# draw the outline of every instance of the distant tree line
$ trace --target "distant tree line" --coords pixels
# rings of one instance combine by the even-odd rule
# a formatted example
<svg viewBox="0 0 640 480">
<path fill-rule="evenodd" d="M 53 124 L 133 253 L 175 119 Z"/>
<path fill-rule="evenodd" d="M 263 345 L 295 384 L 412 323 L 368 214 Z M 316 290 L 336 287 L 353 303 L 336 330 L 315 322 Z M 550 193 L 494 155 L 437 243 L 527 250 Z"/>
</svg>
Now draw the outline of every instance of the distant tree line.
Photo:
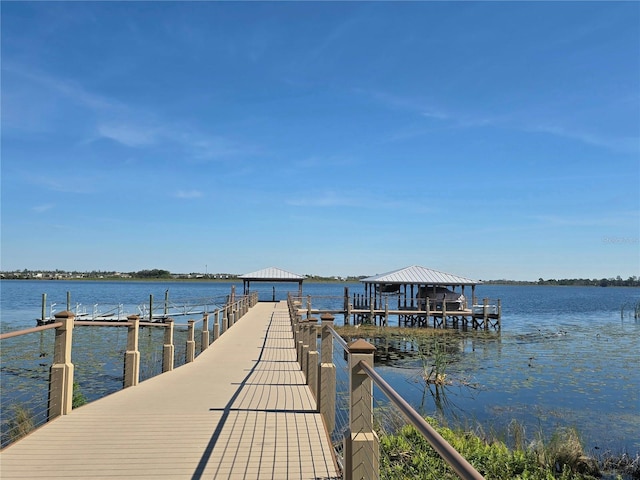
<svg viewBox="0 0 640 480">
<path fill-rule="evenodd" d="M 143 270 L 136 272 L 131 272 L 130 274 L 132 278 L 140 278 L 147 279 L 151 278 L 155 279 L 172 278 L 171 272 L 167 270 L 159 269 L 153 269 L 149 270 Z"/>
<path fill-rule="evenodd" d="M 632 276 L 625 280 L 618 276 L 614 278 L 590 279 L 546 279 L 540 278 L 536 281 L 518 281 L 502 279 L 500 280 L 482 280 L 482 284 L 513 285 L 539 285 L 562 286 L 595 286 L 602 287 L 615 286 L 636 287 L 640 287 L 640 277 L 636 276 Z"/>
<path fill-rule="evenodd" d="M 615 286 L 636 287 L 640 286 L 640 278 L 636 276 L 632 276 L 625 280 L 618 276 L 615 278 L 589 279 L 546 279 L 540 278 L 537 283 L 539 285 L 549 285 L 572 286 L 601 286 L 599 287 Z"/>
</svg>

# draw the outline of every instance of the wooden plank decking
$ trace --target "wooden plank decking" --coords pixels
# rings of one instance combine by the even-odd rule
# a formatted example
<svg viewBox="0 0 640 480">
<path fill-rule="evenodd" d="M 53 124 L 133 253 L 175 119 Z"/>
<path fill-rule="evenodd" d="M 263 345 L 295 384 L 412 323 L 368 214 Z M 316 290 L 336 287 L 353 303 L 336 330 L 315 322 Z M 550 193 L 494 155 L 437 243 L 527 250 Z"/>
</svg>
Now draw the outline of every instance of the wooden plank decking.
<svg viewBox="0 0 640 480">
<path fill-rule="evenodd" d="M 96 401 L 55 420 L 0 453 L 0 475 L 2 479 L 34 478 L 43 479 L 151 478 L 174 479 L 339 479 L 331 448 L 321 417 L 315 410 L 315 402 L 298 366 L 286 303 L 258 303 L 192 363 Z"/>
</svg>

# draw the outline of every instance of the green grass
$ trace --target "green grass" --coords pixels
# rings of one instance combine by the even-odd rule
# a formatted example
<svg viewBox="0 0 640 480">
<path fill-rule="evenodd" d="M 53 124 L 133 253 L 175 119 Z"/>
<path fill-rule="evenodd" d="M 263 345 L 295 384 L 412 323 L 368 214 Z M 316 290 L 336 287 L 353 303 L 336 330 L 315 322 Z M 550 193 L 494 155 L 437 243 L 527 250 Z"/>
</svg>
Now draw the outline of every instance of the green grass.
<svg viewBox="0 0 640 480">
<path fill-rule="evenodd" d="M 503 441 L 488 441 L 470 432 L 456 431 L 438 425 L 432 418 L 427 418 L 428 422 L 465 458 L 488 480 L 509 480 L 513 479 L 532 480 L 583 480 L 596 478 L 598 471 L 587 471 L 586 462 L 576 431 L 560 431 L 547 444 L 523 448 L 509 449 Z M 405 425 L 392 434 L 384 434 L 380 435 L 381 459 L 381 478 L 390 479 L 457 479 L 459 478 L 413 426 Z"/>
</svg>

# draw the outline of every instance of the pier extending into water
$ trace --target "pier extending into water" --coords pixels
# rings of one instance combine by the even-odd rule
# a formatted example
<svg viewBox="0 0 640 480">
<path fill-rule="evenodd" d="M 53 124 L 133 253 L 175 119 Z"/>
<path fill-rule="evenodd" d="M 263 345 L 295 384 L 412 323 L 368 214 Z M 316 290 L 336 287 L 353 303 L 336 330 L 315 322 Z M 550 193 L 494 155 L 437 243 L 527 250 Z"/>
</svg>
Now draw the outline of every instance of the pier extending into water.
<svg viewBox="0 0 640 480">
<path fill-rule="evenodd" d="M 302 317 L 301 305 L 290 297 L 288 302 L 257 302 L 257 294 L 248 294 L 225 306 L 222 315 L 215 314 L 213 344 L 209 342 L 208 316 L 204 314 L 202 352 L 195 359 L 194 322 L 190 321 L 186 365 L 173 369 L 172 321 L 154 325 L 165 329 L 163 374 L 139 383 L 140 354 L 138 346 L 140 319 L 133 315 L 121 325 L 128 329 L 124 366 L 123 390 L 72 411 L 71 402 L 74 366 L 71 360 L 73 330 L 76 325 L 101 327 L 103 322 L 76 321 L 72 312 L 58 312 L 53 323 L 24 331 L 1 334 L 0 340 L 55 328 L 55 351 L 50 377 L 49 422 L 0 452 L 0 474 L 3 478 L 170 478 L 361 479 L 377 479 L 380 475 L 380 447 L 374 421 L 373 384 L 377 386 L 461 478 L 478 479 L 483 477 L 420 417 L 373 369 L 373 346 L 361 339 L 348 344 L 333 330 L 333 317 L 325 311 L 321 323 L 313 316 Z M 347 392 L 338 391 L 335 359 L 345 357 Z M 104 322 L 104 326 L 116 326 L 120 322 Z"/>
</svg>

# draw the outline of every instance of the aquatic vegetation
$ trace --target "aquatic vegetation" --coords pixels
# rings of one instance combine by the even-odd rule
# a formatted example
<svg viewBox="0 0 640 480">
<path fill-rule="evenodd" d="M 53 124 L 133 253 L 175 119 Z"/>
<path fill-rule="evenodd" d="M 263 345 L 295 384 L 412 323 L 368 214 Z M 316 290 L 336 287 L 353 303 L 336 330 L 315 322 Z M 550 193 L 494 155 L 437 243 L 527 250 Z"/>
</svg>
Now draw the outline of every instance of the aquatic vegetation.
<svg viewBox="0 0 640 480">
<path fill-rule="evenodd" d="M 11 442 L 14 442 L 31 432 L 35 427 L 35 422 L 34 417 L 30 410 L 21 405 L 14 405 L 12 408 L 12 416 L 7 425 L 7 430 L 6 432 Z"/>
<path fill-rule="evenodd" d="M 80 386 L 78 382 L 74 381 L 73 384 L 73 389 L 72 408 L 77 408 L 84 405 L 88 402 L 85 396 L 80 389 Z"/>
<path fill-rule="evenodd" d="M 554 464 L 540 462 L 539 452 L 532 448 L 523 448 L 509 449 L 504 442 L 496 440 L 488 441 L 473 433 L 462 430 L 454 430 L 438 425 L 434 419 L 427 417 L 427 421 L 488 480 L 516 479 L 539 480 L 581 480 L 594 478 L 598 475 L 597 466 L 594 472 L 581 470 L 580 461 L 583 457 L 581 447 L 577 450 L 574 436 L 567 432 L 560 432 L 545 448 L 546 458 Z M 394 479 L 420 478 L 425 479 L 458 479 L 457 475 L 451 470 L 417 430 L 413 426 L 405 425 L 394 432 L 380 434 L 381 453 L 381 478 Z M 573 457 L 579 452 L 579 456 Z"/>
</svg>

